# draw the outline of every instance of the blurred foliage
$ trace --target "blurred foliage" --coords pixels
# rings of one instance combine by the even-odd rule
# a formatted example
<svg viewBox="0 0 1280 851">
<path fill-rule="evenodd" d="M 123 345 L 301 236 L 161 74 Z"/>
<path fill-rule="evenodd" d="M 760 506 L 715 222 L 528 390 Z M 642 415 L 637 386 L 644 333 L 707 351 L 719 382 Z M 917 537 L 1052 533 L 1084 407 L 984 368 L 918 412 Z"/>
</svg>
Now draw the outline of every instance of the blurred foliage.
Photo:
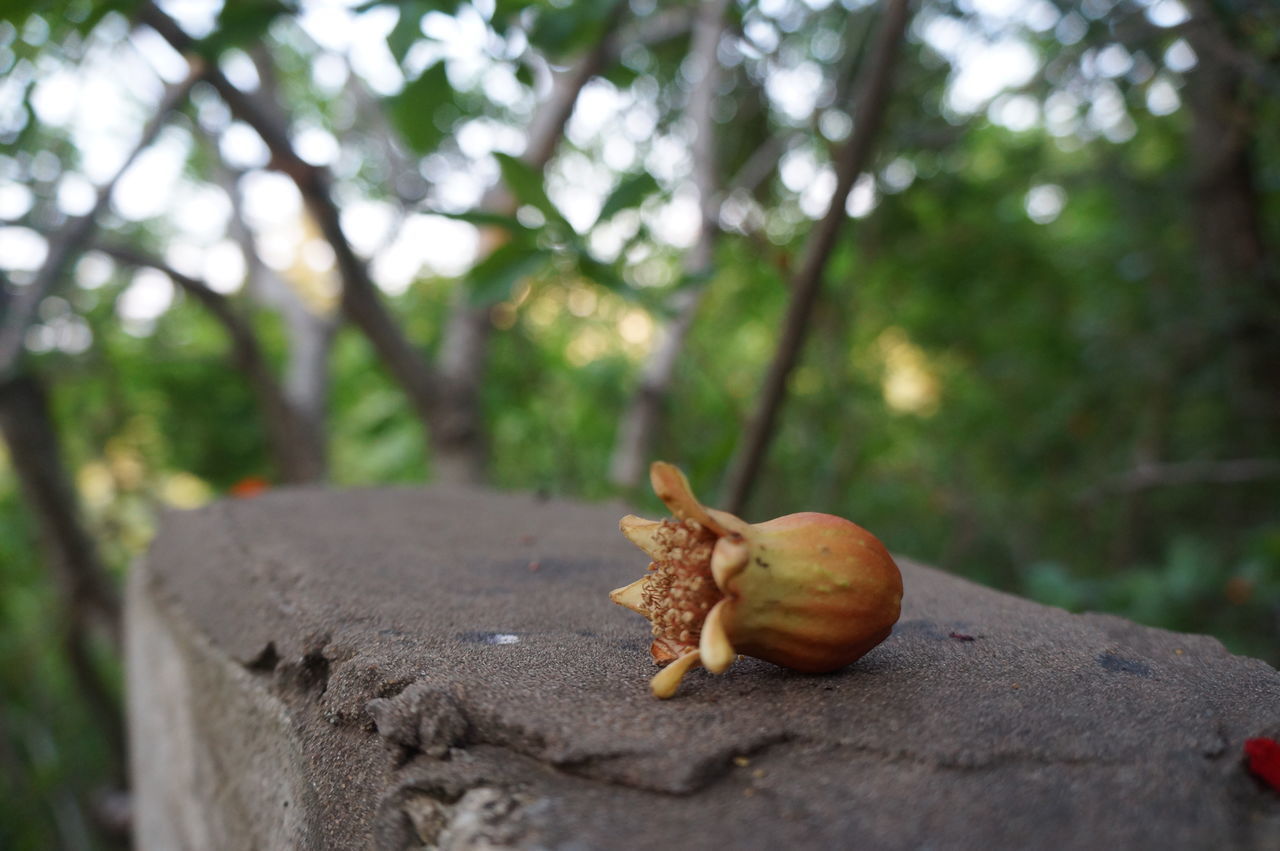
<svg viewBox="0 0 1280 851">
<path fill-rule="evenodd" d="M 37 555 L 30 525 L 9 476 L 0 478 L 0 598 L 0 776 L 0 847 L 18 849 L 96 847 L 95 830 L 84 806 L 99 794 L 111 760 L 108 744 L 91 710 L 81 698 L 64 656 L 62 604 Z M 119 679 L 119 663 L 105 646 L 96 660 Z"/>
<path fill-rule="evenodd" d="M 1280 486 L 1276 479 L 1127 486 L 1125 475 L 1147 463 L 1276 459 L 1280 434 L 1242 401 L 1243 372 L 1223 336 L 1239 306 L 1201 282 L 1192 222 L 1188 108 L 1148 109 L 1158 85 L 1183 93 L 1193 70 L 1172 70 L 1162 59 L 1177 34 L 1142 24 L 1144 2 L 1099 3 L 1089 16 L 1063 2 L 1057 24 L 1025 34 L 1044 59 L 1042 74 L 977 114 L 957 113 L 946 99 L 954 68 L 921 34 L 942 18 L 981 30 L 969 3 L 923 3 L 876 162 L 873 201 L 841 239 L 750 518 L 808 509 L 844 514 L 873 530 L 896 552 L 1056 606 L 1113 612 L 1154 626 L 1214 634 L 1233 650 L 1280 662 Z M 707 287 L 672 393 L 655 455 L 680 463 L 711 504 L 771 356 L 794 268 L 813 216 L 800 185 L 784 169 L 797 156 L 823 166 L 849 124 L 840 100 L 802 118 L 780 112 L 767 87 L 778 67 L 816 66 L 828 102 L 854 80 L 875 15 L 866 3 L 731 3 L 736 53 L 717 102 L 722 177 L 732 181 L 765 149 L 764 178 L 728 193 L 713 275 L 687 276 L 681 247 L 655 237 L 689 180 L 662 175 L 659 139 L 680 139 L 688 33 L 628 47 L 601 73 L 611 94 L 647 105 L 653 129 L 629 165 L 611 168 L 593 223 L 575 226 L 564 205 L 562 162 L 603 162 L 610 136 L 569 139 L 545 176 L 501 148 L 476 162 L 458 140 L 471 121 L 522 128 L 550 66 L 562 67 L 600 38 L 616 4 L 494 0 L 484 5 L 491 58 L 510 67 L 522 97 L 502 102 L 454 71 L 421 26 L 423 15 L 476 14 L 468 2 L 363 3 L 362 15 L 398 10 L 386 33 L 388 55 L 404 72 L 404 89 L 391 95 L 317 83 L 312 65 L 321 50 L 276 1 L 227 5 L 200 44 L 203 55 L 244 62 L 264 33 L 280 99 L 300 126 L 329 128 L 342 141 L 337 197 L 396 205 L 399 220 L 430 209 L 503 235 L 495 251 L 459 279 L 423 273 L 388 301 L 410 338 L 434 355 L 447 315 L 460 296 L 490 308 L 494 329 L 483 396 L 494 486 L 589 500 L 617 496 L 606 477 L 618 425 L 649 349 L 680 288 Z M 93 338 L 91 347 L 34 346 L 28 363 L 51 381 L 63 450 L 105 557 L 119 575 L 144 551 L 163 508 L 196 506 L 273 475 L 254 398 L 232 365 L 225 331 L 181 291 L 163 314 L 144 323 L 122 319 L 120 304 L 134 273 L 117 267 L 62 290 L 41 317 L 49 330 L 81 322 Z M 93 847 L 87 804 L 104 779 L 105 746 L 77 695 L 58 643 L 60 608 L 8 466 L 0 466 L 0 848 Z M 0 22 L 0 60 L 18 105 L 0 120 L 0 179 L 30 187 L 35 202 L 15 223 L 44 232 L 59 222 L 58 180 L 82 161 L 64 128 L 41 125 L 30 103 L 40 65 L 75 67 L 94 32 L 123 40 L 126 19 L 106 6 L 77 3 L 61 18 L 27 1 Z M 344 327 L 330 356 L 329 443 L 336 486 L 424 483 L 433 474 L 420 423 L 364 338 Z M 1250 88 L 1257 201 L 1268 245 L 1280 245 L 1280 116 L 1274 76 Z M 520 207 L 515 217 L 455 207 L 411 188 L 450 168 L 503 179 Z M 162 254 L 179 229 L 163 214 L 142 222 L 108 221 L 112 234 Z M 284 368 L 289 337 L 278 314 L 236 294 L 277 367 Z M 224 119 L 211 93 L 199 88 L 168 134 L 189 141 Z M 1106 78 L 1090 70 L 1103 47 L 1127 39 L 1135 70 Z M 190 144 L 186 178 L 215 182 L 212 146 Z M 1265 59 L 1275 48 L 1259 25 L 1237 49 Z M 1104 90 L 1124 116 L 1102 128 L 1090 117 Z M 630 11 L 644 24 L 685 4 L 634 2 Z M 1018 104 L 1036 106 L 1029 124 L 993 120 Z M 751 41 L 763 23 L 778 41 L 770 51 Z M 656 512 L 651 494 L 626 495 Z"/>
</svg>

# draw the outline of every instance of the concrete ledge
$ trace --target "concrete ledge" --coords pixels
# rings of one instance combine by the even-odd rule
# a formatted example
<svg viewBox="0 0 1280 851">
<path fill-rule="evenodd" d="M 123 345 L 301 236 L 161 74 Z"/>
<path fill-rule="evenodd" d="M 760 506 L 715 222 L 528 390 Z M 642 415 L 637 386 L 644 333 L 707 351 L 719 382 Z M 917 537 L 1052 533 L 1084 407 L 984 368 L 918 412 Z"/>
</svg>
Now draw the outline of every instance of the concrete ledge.
<svg viewBox="0 0 1280 851">
<path fill-rule="evenodd" d="M 128 688 L 140 849 L 334 848 L 953 848 L 1280 848 L 1280 798 L 1243 772 L 1238 754 L 1245 737 L 1280 734 L 1280 674 L 1260 661 L 1230 655 L 1213 639 L 1148 629 L 1110 616 L 1068 614 L 906 563 L 904 614 L 894 636 L 858 663 L 832 676 L 804 676 L 747 659 L 719 678 L 696 672 L 671 702 L 648 697 L 647 624 L 607 601 L 607 591 L 639 576 L 647 560 L 616 533 L 618 510 L 474 491 L 383 490 L 358 492 L 284 491 L 171 516 L 129 585 Z"/>
</svg>

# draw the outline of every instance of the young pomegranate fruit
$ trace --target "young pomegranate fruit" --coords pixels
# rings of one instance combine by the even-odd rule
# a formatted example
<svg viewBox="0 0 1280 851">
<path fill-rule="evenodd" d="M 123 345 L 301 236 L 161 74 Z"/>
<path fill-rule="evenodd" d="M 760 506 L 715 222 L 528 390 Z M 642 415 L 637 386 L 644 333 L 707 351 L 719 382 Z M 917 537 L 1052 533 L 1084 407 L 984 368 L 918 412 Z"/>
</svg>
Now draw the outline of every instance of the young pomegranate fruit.
<svg viewBox="0 0 1280 851">
<path fill-rule="evenodd" d="M 651 521 L 630 515 L 620 521 L 621 532 L 654 560 L 643 578 L 609 594 L 613 601 L 649 618 L 654 638 L 650 651 L 656 663 L 668 665 L 650 681 L 656 697 L 671 698 L 685 674 L 699 663 L 713 673 L 723 673 L 740 653 L 809 673 L 831 672 L 855 661 L 887 637 L 898 618 L 903 589 L 900 571 L 882 543 L 863 528 L 836 516 L 807 511 L 752 525 L 729 513 L 703 507 L 694 496 L 683 473 L 671 464 L 655 461 L 650 470 L 654 491 L 675 516 L 675 520 Z"/>
</svg>

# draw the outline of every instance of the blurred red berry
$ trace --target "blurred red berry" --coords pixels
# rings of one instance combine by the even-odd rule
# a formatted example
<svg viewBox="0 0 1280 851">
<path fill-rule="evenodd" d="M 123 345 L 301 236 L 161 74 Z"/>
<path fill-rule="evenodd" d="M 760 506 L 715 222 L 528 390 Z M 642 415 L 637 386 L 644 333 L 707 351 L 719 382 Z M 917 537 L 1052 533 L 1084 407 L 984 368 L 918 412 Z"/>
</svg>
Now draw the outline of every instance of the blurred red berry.
<svg viewBox="0 0 1280 851">
<path fill-rule="evenodd" d="M 248 476 L 235 483 L 229 490 L 230 495 L 237 498 L 249 498 L 259 495 L 270 488 L 270 484 L 266 479 L 256 476 Z"/>
</svg>

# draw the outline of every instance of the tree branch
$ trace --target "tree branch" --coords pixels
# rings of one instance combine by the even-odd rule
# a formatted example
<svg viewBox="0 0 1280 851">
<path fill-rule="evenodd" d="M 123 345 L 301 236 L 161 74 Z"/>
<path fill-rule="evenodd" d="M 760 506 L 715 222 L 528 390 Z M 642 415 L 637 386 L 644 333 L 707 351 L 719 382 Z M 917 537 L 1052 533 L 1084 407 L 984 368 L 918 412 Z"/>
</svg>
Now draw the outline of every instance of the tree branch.
<svg viewBox="0 0 1280 851">
<path fill-rule="evenodd" d="M 289 483 L 319 482 L 324 476 L 324 453 L 315 446 L 323 443 L 323 437 L 315 433 L 308 420 L 288 399 L 276 377 L 252 327 L 235 309 L 230 299 L 210 288 L 206 283 L 177 271 L 159 259 L 127 246 L 99 243 L 97 249 L 127 265 L 152 268 L 165 274 L 170 280 L 209 312 L 229 335 L 234 364 L 245 377 L 258 402 L 270 450 L 282 481 Z"/>
<path fill-rule="evenodd" d="M 690 92 L 685 111 L 693 127 L 692 164 L 694 183 L 698 190 L 700 214 L 697 239 L 683 260 L 686 273 L 691 276 L 709 275 L 713 267 L 715 242 L 719 233 L 720 182 L 716 152 L 717 137 L 713 109 L 722 71 L 716 54 L 725 26 L 726 0 L 707 0 L 702 4 L 695 24 L 690 54 L 697 82 Z M 656 437 L 679 357 L 706 291 L 704 284 L 680 292 L 675 301 L 675 316 L 660 329 L 637 388 L 622 419 L 610 467 L 611 482 L 625 489 L 634 489 L 642 481 Z"/>
<path fill-rule="evenodd" d="M 639 20 L 608 41 L 604 65 L 609 66 L 619 61 L 624 48 L 635 45 L 646 47 L 664 43 L 680 37 L 688 32 L 696 16 L 696 11 L 691 4 L 677 4 L 662 9 L 649 16 Z"/>
<path fill-rule="evenodd" d="M 1189 0 L 1186 4 L 1191 15 L 1185 22 L 1169 27 L 1156 26 L 1146 16 L 1146 8 L 1140 6 L 1118 7 L 1111 20 L 1111 37 L 1131 47 L 1135 43 L 1156 53 L 1164 44 L 1176 37 L 1182 37 L 1191 42 L 1197 56 L 1207 57 L 1218 64 L 1229 67 L 1241 76 L 1273 94 L 1280 91 L 1280 75 L 1276 60 L 1280 55 L 1258 56 L 1237 44 L 1222 30 L 1221 22 L 1227 18 L 1238 24 L 1253 16 L 1242 28 L 1256 32 L 1267 32 L 1280 26 L 1280 17 L 1275 8 L 1260 4 L 1251 10 L 1241 6 L 1241 12 L 1226 11 L 1226 5 Z"/>
<path fill-rule="evenodd" d="M 341 303 L 344 314 L 363 332 L 406 395 L 433 437 L 440 431 L 440 422 L 436 408 L 439 395 L 439 377 L 429 363 L 408 339 L 388 310 L 369 274 L 366 264 L 355 252 L 342 230 L 339 211 L 332 197 L 332 179 L 328 170 L 308 163 L 297 154 L 278 105 L 268 105 L 238 89 L 217 68 L 210 68 L 207 77 L 234 115 L 252 127 L 264 141 L 272 155 L 272 167 L 292 178 L 325 238 L 333 249 L 342 285 Z M 181 53 L 189 54 L 196 42 L 161 10 L 149 2 L 141 11 L 139 19 L 153 28 Z"/>
<path fill-rule="evenodd" d="M 120 643 L 121 619 L 119 596 L 81 519 L 78 501 L 62 460 L 44 386 L 32 375 L 22 374 L 0 381 L 0 430 L 9 448 L 9 458 L 39 530 L 41 543 L 64 609 L 63 637 L 72 674 L 86 700 L 98 712 L 114 753 L 116 782 L 123 781 L 123 724 L 120 711 L 100 671 L 92 663 L 93 628 L 100 626 L 114 645 Z"/>
<path fill-rule="evenodd" d="M 1264 458 L 1248 458 L 1218 461 L 1156 462 L 1141 464 L 1113 478 L 1087 494 L 1091 496 L 1100 491 L 1128 493 L 1162 487 L 1211 484 L 1242 484 L 1280 479 L 1280 460 Z"/>
<path fill-rule="evenodd" d="M 1257 161 L 1268 116 L 1239 67 L 1224 60 L 1212 45 L 1242 38 L 1234 21 L 1208 0 L 1192 0 L 1188 4 L 1196 26 L 1188 31 L 1188 39 L 1200 59 L 1188 76 L 1184 94 L 1190 118 L 1186 149 L 1191 179 L 1189 211 L 1197 244 L 1204 310 L 1212 311 L 1229 331 L 1221 353 L 1236 374 L 1231 402 L 1244 421 L 1258 423 L 1261 434 L 1275 434 L 1280 422 L 1280 274 L 1269 239 L 1268 205 L 1261 189 L 1264 179 Z"/>
<path fill-rule="evenodd" d="M 437 364 L 443 380 L 442 419 L 437 446 L 436 464 L 438 477 L 446 480 L 472 482 L 483 480 L 487 454 L 479 390 L 487 365 L 487 351 L 492 329 L 489 304 L 475 305 L 460 292 L 447 319 Z M 557 75 L 551 94 L 538 108 L 530 123 L 526 148 L 520 159 L 538 171 L 544 170 L 562 138 L 581 91 L 617 51 L 616 30 L 628 5 L 620 0 L 612 8 L 600 39 L 573 67 Z M 486 193 L 480 204 L 483 211 L 511 215 L 517 206 L 507 187 L 500 182 Z M 481 250 L 477 263 L 503 243 L 507 234 L 493 228 L 482 231 Z"/>
<path fill-rule="evenodd" d="M 808 330 L 808 323 L 822 285 L 825 267 L 846 217 L 846 200 L 857 178 L 866 168 L 884 115 L 892 85 L 894 68 L 909 16 L 909 0 L 888 0 L 855 110 L 854 131 L 836 159 L 836 187 L 826 213 L 811 233 L 791 287 L 791 297 L 778 347 L 763 384 L 760 397 L 744 438 L 730 466 L 725 490 L 727 510 L 740 514 L 749 497 L 773 434 L 776 420 L 785 395 L 787 381 L 797 361 Z"/>
<path fill-rule="evenodd" d="M 309 448 L 315 459 L 311 466 L 320 471 L 327 471 L 326 433 L 331 348 L 341 316 L 307 302 L 293 285 L 261 259 L 253 231 L 246 217 L 240 181 L 242 173 L 226 162 L 213 144 L 214 178 L 228 195 L 232 206 L 227 232 L 239 246 L 247 268 L 246 288 L 255 299 L 282 316 L 287 337 L 287 355 L 282 383 L 284 396 L 300 417 L 304 418 L 311 438 Z M 274 79 L 265 69 L 269 66 L 269 58 L 263 50 L 254 50 L 254 63 L 262 66 L 262 88 L 265 93 L 274 93 Z"/>
<path fill-rule="evenodd" d="M 0 430 L 9 447 L 9 459 L 41 531 L 41 540 L 64 598 L 73 617 L 101 624 L 114 643 L 120 640 L 120 602 L 114 586 L 82 521 L 75 492 L 62 461 L 44 387 L 36 378 L 27 373 L 0 381 Z"/>
<path fill-rule="evenodd" d="M 116 186 L 141 153 L 154 142 L 173 111 L 185 100 L 191 89 L 206 73 L 203 63 L 195 59 L 186 79 L 168 89 L 144 129 L 139 139 L 114 175 L 98 188 L 93 205 L 88 213 L 68 219 L 60 229 L 50 237 L 46 259 L 30 285 L 8 295 L 0 324 L 0 380 L 16 374 L 24 346 L 25 336 L 40 304 L 57 286 L 83 246 L 89 242 L 96 227 L 98 218 L 107 206 Z"/>
<path fill-rule="evenodd" d="M 559 76 L 548 99 L 540 106 L 530 123 L 528 134 L 529 140 L 521 159 L 538 170 L 543 169 L 553 156 L 576 105 L 579 93 L 591 79 L 599 73 L 614 50 L 616 29 L 628 4 L 622 0 L 615 0 L 599 41 L 572 67 Z"/>
<path fill-rule="evenodd" d="M 116 588 L 82 519 L 78 498 L 62 459 L 45 387 L 34 375 L 24 373 L 0 380 L 0 430 L 9 450 L 9 460 L 39 531 L 41 548 L 59 596 L 61 608 L 61 637 L 73 680 L 96 717 L 110 747 L 112 783 L 123 785 L 125 781 L 124 725 L 121 709 L 106 678 L 93 661 L 95 633 L 101 631 L 117 649 L 121 639 L 121 607 Z"/>
</svg>

